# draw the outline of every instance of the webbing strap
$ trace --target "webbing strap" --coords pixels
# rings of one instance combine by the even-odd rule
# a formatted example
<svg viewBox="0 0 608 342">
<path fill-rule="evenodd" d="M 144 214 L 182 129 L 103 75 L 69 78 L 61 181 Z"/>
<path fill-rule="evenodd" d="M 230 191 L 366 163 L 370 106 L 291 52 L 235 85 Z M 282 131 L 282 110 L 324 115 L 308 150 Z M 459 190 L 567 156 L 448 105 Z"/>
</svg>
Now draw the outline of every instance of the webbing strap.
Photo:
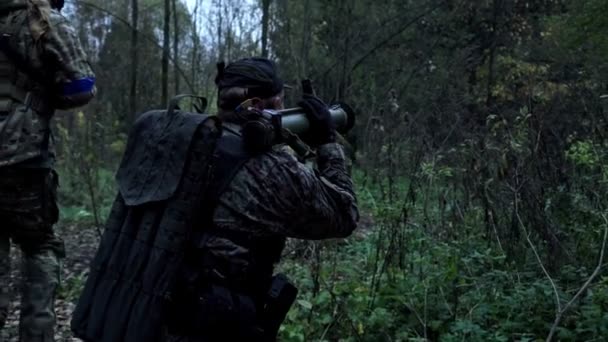
<svg viewBox="0 0 608 342">
<path fill-rule="evenodd" d="M 236 174 L 251 157 L 246 151 L 243 145 L 243 140 L 238 130 L 230 126 L 230 124 L 223 124 L 222 136 L 218 139 L 211 163 L 211 181 L 204 196 L 202 204 L 203 212 L 200 221 L 197 225 L 205 228 L 201 230 L 195 231 L 194 248 L 203 248 L 210 235 L 213 225 L 213 213 L 217 205 L 222 194 L 227 188 Z"/>
<path fill-rule="evenodd" d="M 243 139 L 240 133 L 228 124 L 223 124 L 224 129 L 223 133 L 219 140 L 214 154 L 213 167 L 213 181 L 210 193 L 213 198 L 213 207 L 217 203 L 219 197 L 226 189 L 236 174 L 252 156 L 245 150 Z"/>
</svg>

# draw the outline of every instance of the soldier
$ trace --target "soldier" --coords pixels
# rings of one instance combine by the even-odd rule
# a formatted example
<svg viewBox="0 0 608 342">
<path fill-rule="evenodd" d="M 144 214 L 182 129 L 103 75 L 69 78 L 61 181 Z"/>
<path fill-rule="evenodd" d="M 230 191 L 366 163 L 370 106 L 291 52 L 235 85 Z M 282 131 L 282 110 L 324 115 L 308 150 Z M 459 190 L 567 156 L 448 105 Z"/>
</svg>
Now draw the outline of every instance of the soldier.
<svg viewBox="0 0 608 342">
<path fill-rule="evenodd" d="M 314 95 L 308 94 L 298 103 L 306 112 L 312 127 L 305 140 L 317 150 L 317 170 L 310 169 L 281 147 L 249 159 L 236 174 L 220 197 L 212 216 L 213 228 L 203 243 L 206 247 L 202 256 L 206 281 L 210 286 L 197 295 L 207 298 L 200 308 L 192 310 L 207 313 L 198 317 L 197 324 L 204 338 L 199 337 L 192 340 L 251 339 L 255 336 L 256 324 L 260 324 L 259 309 L 273 272 L 273 265 L 279 260 L 286 237 L 314 240 L 348 236 L 356 227 L 358 212 L 351 179 L 347 173 L 343 148 L 336 143 L 336 134 L 326 105 Z M 258 99 L 256 109 L 283 109 L 283 84 L 276 72 L 274 63 L 266 59 L 248 58 L 231 63 L 224 69 L 220 66 L 217 78 L 219 115 L 226 127 L 238 132 L 245 123 L 243 103 L 253 98 Z M 266 336 L 261 338 L 273 340 L 275 336 Z"/>
<path fill-rule="evenodd" d="M 67 109 L 84 105 L 93 98 L 95 91 L 95 78 L 86 56 L 72 27 L 59 11 L 63 5 L 63 0 L 1 0 L 0 5 L 0 225 L 0 329 L 4 326 L 9 310 L 9 279 L 10 261 L 9 254 L 11 241 L 18 245 L 23 254 L 23 267 L 21 291 L 20 341 L 53 341 L 55 320 L 54 299 L 60 276 L 60 260 L 64 255 L 63 241 L 53 232 L 53 226 L 58 219 L 58 208 L 56 202 L 57 176 L 54 170 L 54 152 L 50 127 L 50 121 L 56 109 Z"/>
<path fill-rule="evenodd" d="M 90 342 L 171 341 L 273 341 L 297 291 L 283 275 L 274 275 L 274 266 L 279 261 L 287 238 L 315 240 L 349 236 L 356 227 L 359 216 L 352 181 L 346 170 L 343 148 L 336 142 L 336 133 L 327 105 L 313 94 L 305 94 L 299 104 L 304 110 L 311 126 L 305 139 L 316 151 L 316 169 L 300 162 L 286 146 L 273 145 L 278 126 L 267 125 L 262 109 L 281 109 L 283 105 L 283 84 L 272 61 L 261 58 L 246 58 L 227 65 L 218 64 L 217 84 L 220 125 L 216 117 L 173 111 L 154 111 L 143 114 L 133 128 L 117 177 L 119 192 L 82 294 L 73 316 L 72 327 L 78 337 Z M 212 146 L 206 142 L 216 131 L 221 135 Z"/>
</svg>

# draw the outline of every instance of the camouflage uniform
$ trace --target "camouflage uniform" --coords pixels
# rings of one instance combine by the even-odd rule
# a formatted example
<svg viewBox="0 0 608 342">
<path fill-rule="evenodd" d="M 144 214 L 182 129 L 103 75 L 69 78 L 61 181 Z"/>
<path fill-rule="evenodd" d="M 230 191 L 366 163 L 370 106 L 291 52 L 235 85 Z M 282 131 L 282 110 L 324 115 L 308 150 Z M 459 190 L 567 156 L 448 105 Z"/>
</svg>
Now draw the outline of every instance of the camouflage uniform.
<svg viewBox="0 0 608 342">
<path fill-rule="evenodd" d="M 165 341 L 192 341 L 253 340 L 254 333 L 247 329 L 256 324 L 255 316 L 260 307 L 259 300 L 268 285 L 266 281 L 273 273 L 272 264 L 279 261 L 286 237 L 313 240 L 346 237 L 356 228 L 359 217 L 352 181 L 347 171 L 343 147 L 335 142 L 319 146 L 317 150 L 316 169 L 299 162 L 286 148 L 280 147 L 251 159 L 237 172 L 224 193 L 220 197 L 213 215 L 213 227 L 202 243 L 195 242 L 204 251 L 203 264 L 209 265 L 208 280 L 211 284 L 220 284 L 215 290 L 222 291 L 222 286 L 230 290 L 232 294 L 218 297 L 216 292 L 206 300 L 218 300 L 222 307 L 233 308 L 227 312 L 211 312 L 198 323 L 205 332 L 205 338 L 192 338 L 168 335 Z M 221 315 L 236 317 L 222 322 Z M 247 304 L 248 298 L 253 298 L 252 305 Z"/>
<path fill-rule="evenodd" d="M 301 163 L 285 149 L 278 149 L 251 159 L 235 176 L 227 189 L 221 196 L 213 217 L 214 226 L 218 229 L 223 229 L 247 232 L 259 236 L 277 236 L 315 240 L 349 236 L 355 228 L 358 217 L 358 213 L 352 181 L 346 169 L 343 147 L 336 143 L 321 145 L 317 151 L 317 170 L 313 170 Z M 241 253 L 229 253 L 232 259 Z"/>
<path fill-rule="evenodd" d="M 9 0 L 0 2 L 0 32 L 3 36 L 0 49 L 0 223 L 0 328 L 4 325 L 9 309 L 9 280 L 10 262 L 9 253 L 11 240 L 19 246 L 24 256 L 21 295 L 20 341 L 52 341 L 55 321 L 54 298 L 60 275 L 60 261 L 64 253 L 62 240 L 55 235 L 52 226 L 58 219 L 58 210 L 56 202 L 57 176 L 53 170 L 54 158 L 50 128 L 50 121 L 55 109 L 66 109 L 86 104 L 95 94 L 94 75 L 73 29 L 59 12 L 51 9 L 46 0 Z"/>
<path fill-rule="evenodd" d="M 263 58 L 253 57 L 239 60 L 229 64 L 219 63 L 217 76 L 219 117 L 223 120 L 224 129 L 216 150 L 216 161 L 212 163 L 212 184 L 220 184 L 219 196 L 207 194 L 201 211 L 207 218 L 195 232 L 186 248 L 182 276 L 178 275 L 172 294 L 173 305 L 167 314 L 168 341 L 238 341 L 242 340 L 273 341 L 280 325 L 293 298 L 293 288 L 286 291 L 292 293 L 280 299 L 278 293 L 287 288 L 285 278 L 274 274 L 274 265 L 280 261 L 286 238 L 314 240 L 345 237 L 351 234 L 356 227 L 359 217 L 353 185 L 347 169 L 343 147 L 335 142 L 336 133 L 327 105 L 313 94 L 310 84 L 303 81 L 303 98 L 298 104 L 306 114 L 310 127 L 304 140 L 312 146 L 317 146 L 315 167 L 302 163 L 284 146 L 278 145 L 266 150 L 256 148 L 258 143 L 266 144 L 269 139 L 264 130 L 248 130 L 240 132 L 244 127 L 255 127 L 248 115 L 255 116 L 257 109 L 245 100 L 256 98 L 264 99 L 260 106 L 275 108 L 282 105 L 280 98 L 284 86 L 273 61 Z"/>
</svg>

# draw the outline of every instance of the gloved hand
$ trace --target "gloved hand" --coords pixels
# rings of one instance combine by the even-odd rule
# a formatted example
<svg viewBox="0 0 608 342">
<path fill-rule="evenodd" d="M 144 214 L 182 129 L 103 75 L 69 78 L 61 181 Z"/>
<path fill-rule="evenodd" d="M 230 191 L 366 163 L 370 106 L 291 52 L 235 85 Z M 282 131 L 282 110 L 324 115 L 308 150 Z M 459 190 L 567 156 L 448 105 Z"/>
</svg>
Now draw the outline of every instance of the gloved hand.
<svg viewBox="0 0 608 342">
<path fill-rule="evenodd" d="M 310 123 L 310 130 L 301 138 L 309 144 L 316 146 L 334 142 L 336 138 L 335 126 L 332 119 L 327 105 L 320 99 L 314 95 L 304 94 L 302 100 L 297 104 L 303 108 Z"/>
</svg>

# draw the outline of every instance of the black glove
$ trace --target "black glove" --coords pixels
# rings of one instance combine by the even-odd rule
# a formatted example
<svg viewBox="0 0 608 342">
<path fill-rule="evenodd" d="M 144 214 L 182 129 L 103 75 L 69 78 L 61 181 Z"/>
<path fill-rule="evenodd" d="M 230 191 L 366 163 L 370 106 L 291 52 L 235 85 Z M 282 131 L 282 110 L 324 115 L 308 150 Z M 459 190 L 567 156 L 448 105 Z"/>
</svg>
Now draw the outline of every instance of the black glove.
<svg viewBox="0 0 608 342">
<path fill-rule="evenodd" d="M 334 142 L 336 138 L 335 127 L 327 105 L 319 98 L 313 95 L 305 94 L 302 99 L 298 104 L 304 111 L 310 123 L 310 130 L 302 136 L 302 139 L 309 144 L 316 146 Z"/>
</svg>

